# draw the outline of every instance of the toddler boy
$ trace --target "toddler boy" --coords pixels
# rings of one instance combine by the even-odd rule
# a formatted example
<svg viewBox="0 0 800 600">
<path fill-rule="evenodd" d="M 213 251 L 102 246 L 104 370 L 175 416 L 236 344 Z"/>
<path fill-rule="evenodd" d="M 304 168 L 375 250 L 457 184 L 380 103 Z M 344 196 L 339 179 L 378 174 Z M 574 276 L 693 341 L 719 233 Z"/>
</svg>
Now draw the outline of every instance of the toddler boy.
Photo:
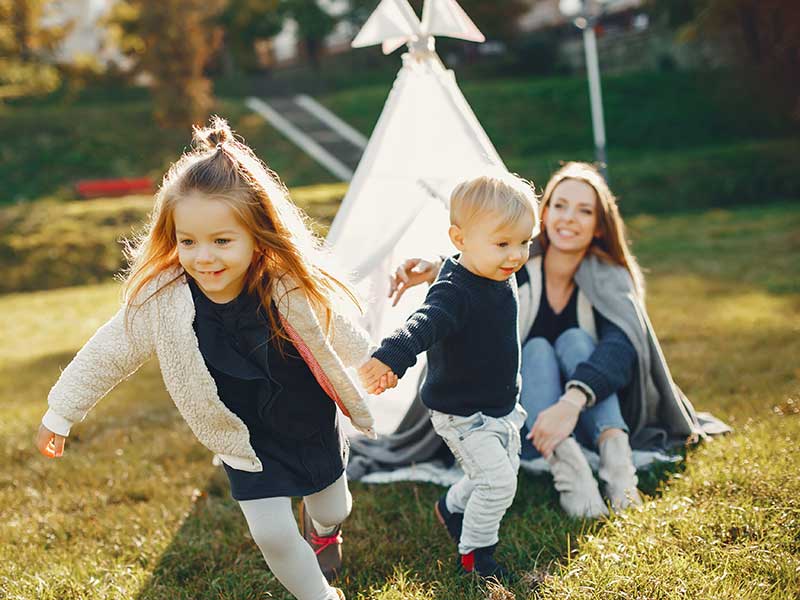
<svg viewBox="0 0 800 600">
<path fill-rule="evenodd" d="M 461 569 L 486 577 L 505 577 L 507 573 L 494 559 L 500 522 L 515 497 L 520 448 L 520 429 L 527 414 L 518 402 L 520 383 L 520 344 L 517 321 L 518 304 L 515 274 L 528 260 L 530 242 L 538 230 L 536 196 L 530 184 L 515 176 L 506 174 L 495 176 L 484 175 L 457 185 L 451 196 L 449 237 L 461 254 L 445 261 L 422 306 L 402 326 L 384 340 L 359 373 L 367 391 L 377 391 L 380 377 L 391 370 L 400 378 L 422 352 L 427 351 L 428 371 L 420 393 L 422 401 L 430 411 L 433 427 L 449 447 L 465 474 L 434 506 L 435 513 L 458 544 Z"/>
</svg>

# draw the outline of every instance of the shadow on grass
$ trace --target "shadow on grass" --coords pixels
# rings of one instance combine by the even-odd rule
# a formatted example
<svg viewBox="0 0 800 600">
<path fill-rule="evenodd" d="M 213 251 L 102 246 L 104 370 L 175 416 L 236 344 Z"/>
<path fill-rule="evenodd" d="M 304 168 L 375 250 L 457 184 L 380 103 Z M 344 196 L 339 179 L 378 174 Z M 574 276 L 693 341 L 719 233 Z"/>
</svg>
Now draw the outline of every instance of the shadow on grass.
<svg viewBox="0 0 800 600">
<path fill-rule="evenodd" d="M 181 486 L 199 487 L 196 498 L 167 537 L 168 542 L 146 562 L 150 578 L 135 597 L 143 599 L 168 598 L 183 599 L 290 598 L 267 569 L 249 534 L 237 504 L 230 498 L 224 472 L 215 469 L 209 479 L 208 454 L 191 437 L 164 391 L 157 366 L 153 362 L 105 399 L 71 441 L 70 452 L 84 461 L 66 480 L 71 487 L 95 490 L 113 475 L 123 487 L 117 497 L 145 492 L 140 505 L 161 503 L 157 489 L 149 490 L 147 479 L 160 469 L 163 474 L 167 494 L 177 493 Z M 375 599 L 384 597 L 378 590 L 395 580 L 398 568 L 433 592 L 406 596 L 412 600 L 432 598 L 455 600 L 486 598 L 483 588 L 455 574 L 456 550 L 430 510 L 443 488 L 428 484 L 403 483 L 376 487 L 353 484 L 354 511 L 345 528 L 347 564 L 340 583 L 351 598 L 362 592 Z M 753 390 L 766 377 L 778 390 L 794 381 L 792 365 L 774 359 L 770 346 L 790 355 L 799 342 L 779 327 L 785 321 L 748 321 L 735 315 L 721 319 L 730 304 L 741 305 L 741 299 L 721 297 L 700 298 L 709 317 L 690 332 L 685 329 L 687 317 L 678 310 L 664 323 L 673 370 L 689 380 L 688 394 L 715 410 L 733 409 L 732 392 L 739 394 L 745 419 L 769 407 L 755 408 Z M 534 579 L 563 562 L 577 549 L 581 535 L 601 535 L 606 524 L 567 520 L 561 511 L 550 478 L 521 474 L 517 498 L 503 522 L 498 558 L 518 573 L 528 574 Z M 74 353 L 63 352 L 5 366 L 0 371 L 0 402 L 15 429 L 23 426 L 33 431 L 49 387 Z M 658 496 L 665 481 L 686 463 L 664 465 L 639 475 L 643 492 Z M 21 485 L 39 486 L 26 461 L 33 459 L 27 438 L 24 449 L 10 466 Z M 86 543 L 86 552 L 108 552 L 115 540 Z M 169 519 L 154 509 L 151 516 L 163 532 Z M 126 451 L 118 460 L 108 456 L 108 446 Z M 514 587 L 520 598 L 529 595 L 524 580 Z M 108 464 L 109 474 L 96 475 L 103 462 Z M 180 470 L 197 471 L 188 480 Z M 119 507 L 113 505 L 107 512 L 119 515 Z M 674 294 L 662 294 L 667 306 Z M 9 452 L 17 452 L 9 442 L 3 443 Z M 759 372 L 751 377 L 747 372 L 756 366 Z M 738 325 L 734 330 L 727 325 L 734 320 Z M 771 364 L 760 365 L 761 356 Z M 75 535 L 90 535 L 76 530 Z"/>
<path fill-rule="evenodd" d="M 136 596 L 137 600 L 159 600 L 166 598 L 177 600 L 228 599 L 291 599 L 267 569 L 257 548 L 250 537 L 243 517 L 236 502 L 230 499 L 227 480 L 223 471 L 219 468 L 197 493 L 196 501 L 152 570 L 150 579 Z"/>
<path fill-rule="evenodd" d="M 383 591 L 407 577 L 418 586 L 403 597 L 411 599 L 483 599 L 487 597 L 485 585 L 459 575 L 456 568 L 457 550 L 433 516 L 432 505 L 445 488 L 429 484 L 407 483 L 373 486 L 353 483 L 354 509 L 344 528 L 345 546 L 345 567 L 337 583 L 352 598 L 361 593 L 370 598 L 396 598 Z M 288 599 L 292 598 L 270 573 L 250 536 L 237 504 L 230 498 L 226 476 L 219 469 L 206 483 L 196 502 L 153 569 L 151 579 L 139 592 L 137 600 L 174 599 Z M 606 523 L 566 519 L 559 507 L 557 495 L 550 477 L 521 473 L 518 493 L 514 504 L 503 521 L 497 557 L 522 577 L 512 588 L 520 598 L 529 597 L 533 585 L 579 548 L 578 541 L 582 535 L 599 533 Z M 641 476 L 643 492 L 657 496 L 664 482 L 680 467 L 679 463 L 659 466 Z"/>
<path fill-rule="evenodd" d="M 96 510 L 103 510 L 103 519 L 119 519 L 131 505 L 148 505 L 152 528 L 168 539 L 165 548 L 144 559 L 149 578 L 135 596 L 138 600 L 287 599 L 292 598 L 271 575 L 251 538 L 237 503 L 230 498 L 227 479 L 221 469 L 208 470 L 209 453 L 187 438 L 188 433 L 163 390 L 156 365 L 152 363 L 110 395 L 69 440 L 69 463 L 58 465 L 58 474 L 77 490 L 101 489 L 112 476 L 121 484 Z M 445 489 L 432 484 L 404 483 L 376 486 L 353 483 L 354 510 L 344 529 L 346 566 L 338 583 L 352 599 L 360 593 L 377 600 L 402 597 L 411 600 L 484 600 L 487 588 L 456 573 L 457 550 L 433 515 L 432 505 Z M 580 536 L 602 532 L 605 523 L 565 519 L 550 477 L 520 473 L 518 494 L 502 525 L 498 559 L 523 577 L 513 588 L 520 599 L 530 595 L 530 582 L 553 570 L 578 548 Z M 73 357 L 70 351 L 40 358 L 0 371 L 0 379 L 8 389 L 8 403 L 13 387 L 22 386 L 30 396 L 43 397 L 60 369 Z M 679 465 L 666 465 L 641 476 L 643 492 L 654 495 Z M 169 509 L 157 486 L 167 486 L 166 495 L 193 492 L 193 502 L 177 502 Z M 388 586 L 399 587 L 398 573 L 403 573 L 418 586 L 398 596 L 383 591 Z M 30 461 L 39 460 L 28 447 L 12 467 L 21 473 L 30 472 Z M 87 545 L 85 551 L 108 551 L 114 544 L 103 539 Z M 188 510 L 184 516 L 166 517 L 162 511 Z M 108 447 L 124 451 L 117 460 L 109 457 Z M 159 470 L 165 477 L 163 485 L 151 480 Z M 42 468 L 55 468 L 54 463 L 43 463 Z M 121 501 L 124 506 L 104 506 Z M 176 454 L 185 455 L 178 464 Z"/>
</svg>

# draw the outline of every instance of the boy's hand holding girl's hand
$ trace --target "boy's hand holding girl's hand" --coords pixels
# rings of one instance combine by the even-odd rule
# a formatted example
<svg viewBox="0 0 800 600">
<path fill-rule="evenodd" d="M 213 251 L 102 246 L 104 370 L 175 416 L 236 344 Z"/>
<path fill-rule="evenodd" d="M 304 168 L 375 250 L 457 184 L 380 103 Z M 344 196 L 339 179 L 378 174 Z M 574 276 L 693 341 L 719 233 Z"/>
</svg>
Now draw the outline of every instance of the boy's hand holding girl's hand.
<svg viewBox="0 0 800 600">
<path fill-rule="evenodd" d="M 377 359 L 373 357 L 358 369 L 358 374 L 363 386 L 369 394 L 379 394 L 383 392 L 387 389 L 395 387 L 398 381 L 397 375 L 386 365 Z"/>
<path fill-rule="evenodd" d="M 35 441 L 37 448 L 41 454 L 49 458 L 57 458 L 63 455 L 66 438 L 47 429 L 44 425 L 40 425 Z"/>
</svg>

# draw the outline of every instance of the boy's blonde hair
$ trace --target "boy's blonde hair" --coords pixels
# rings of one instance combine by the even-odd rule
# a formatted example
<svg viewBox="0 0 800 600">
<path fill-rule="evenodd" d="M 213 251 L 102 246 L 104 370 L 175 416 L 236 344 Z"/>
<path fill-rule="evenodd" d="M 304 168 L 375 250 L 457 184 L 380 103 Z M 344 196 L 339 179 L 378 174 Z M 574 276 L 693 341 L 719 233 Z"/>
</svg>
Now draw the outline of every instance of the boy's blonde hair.
<svg viewBox="0 0 800 600">
<path fill-rule="evenodd" d="M 507 173 L 485 174 L 461 183 L 452 192 L 450 202 L 450 223 L 464 229 L 477 218 L 491 213 L 502 216 L 501 228 L 517 220 L 526 213 L 534 217 L 535 229 L 538 229 L 538 221 L 537 198 L 532 183 L 516 175 Z"/>
<path fill-rule="evenodd" d="M 260 160 L 248 146 L 236 139 L 224 119 L 214 116 L 209 127 L 194 129 L 194 149 L 185 154 L 170 167 L 155 198 L 155 204 L 145 231 L 126 247 L 129 264 L 122 289 L 129 304 L 136 298 L 138 305 L 150 298 L 137 298 L 144 287 L 162 272 L 179 266 L 178 251 L 174 220 L 175 205 L 190 194 L 198 192 L 227 204 L 254 238 L 257 252 L 246 274 L 245 287 L 249 292 L 257 295 L 266 309 L 273 332 L 279 339 L 290 339 L 282 323 L 270 309 L 276 282 L 285 275 L 291 276 L 297 287 L 325 314 L 326 330 L 330 323 L 333 307 L 345 298 L 358 307 L 356 296 L 344 280 L 332 274 L 323 242 L 315 236 L 307 225 L 305 216 L 290 200 L 288 191 L 277 175 Z M 161 286 L 154 294 L 158 293 L 166 286 Z"/>
</svg>

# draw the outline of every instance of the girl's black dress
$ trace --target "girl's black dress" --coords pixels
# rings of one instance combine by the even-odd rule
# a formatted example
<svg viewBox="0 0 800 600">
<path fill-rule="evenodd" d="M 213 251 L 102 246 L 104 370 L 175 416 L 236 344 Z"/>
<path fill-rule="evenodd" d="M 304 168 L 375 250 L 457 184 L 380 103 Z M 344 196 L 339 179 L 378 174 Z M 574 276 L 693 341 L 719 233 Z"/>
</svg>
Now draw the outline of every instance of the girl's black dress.
<svg viewBox="0 0 800 600">
<path fill-rule="evenodd" d="M 292 344 L 281 340 L 282 355 L 272 337 L 268 317 L 258 298 L 243 291 L 237 298 L 225 304 L 216 304 L 206 297 L 195 282 L 189 278 L 196 311 L 194 326 L 202 356 L 217 387 L 220 400 L 244 422 L 250 433 L 250 441 L 263 466 L 263 471 L 256 473 L 237 470 L 224 464 L 234 500 L 247 500 L 272 497 L 305 496 L 325 489 L 343 474 L 347 461 L 348 443 L 340 428 L 335 404 L 319 385 L 305 362 Z"/>
</svg>

